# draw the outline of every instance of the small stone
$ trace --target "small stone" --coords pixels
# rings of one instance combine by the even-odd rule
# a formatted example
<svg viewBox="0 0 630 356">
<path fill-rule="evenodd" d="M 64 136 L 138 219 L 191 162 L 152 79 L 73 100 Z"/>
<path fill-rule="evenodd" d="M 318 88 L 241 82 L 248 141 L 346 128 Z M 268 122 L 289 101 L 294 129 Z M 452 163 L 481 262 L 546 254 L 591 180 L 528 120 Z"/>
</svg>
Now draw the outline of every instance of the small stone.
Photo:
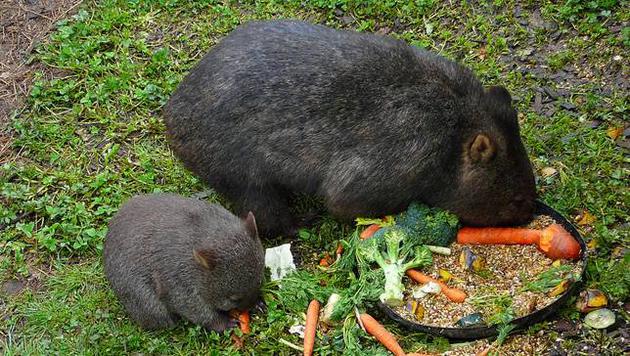
<svg viewBox="0 0 630 356">
<path fill-rule="evenodd" d="M 484 323 L 481 313 L 476 312 L 463 317 L 463 318 L 459 319 L 456 323 L 457 326 L 463 328 L 478 326 L 483 325 Z"/>
<path fill-rule="evenodd" d="M 21 281 L 17 280 L 7 280 L 2 286 L 2 293 L 10 296 L 14 296 L 20 293 L 25 287 L 25 283 Z"/>
<path fill-rule="evenodd" d="M 615 55 L 614 57 L 613 55 L 613 60 L 616 61 L 621 61 L 623 57 L 620 55 Z"/>
<path fill-rule="evenodd" d="M 559 105 L 566 110 L 573 110 L 577 107 L 576 106 L 568 102 L 564 102 Z"/>
<path fill-rule="evenodd" d="M 602 308 L 591 312 L 584 317 L 584 323 L 588 326 L 592 328 L 599 329 L 604 329 L 614 324 L 615 322 L 615 314 L 610 310 L 606 308 Z"/>
</svg>

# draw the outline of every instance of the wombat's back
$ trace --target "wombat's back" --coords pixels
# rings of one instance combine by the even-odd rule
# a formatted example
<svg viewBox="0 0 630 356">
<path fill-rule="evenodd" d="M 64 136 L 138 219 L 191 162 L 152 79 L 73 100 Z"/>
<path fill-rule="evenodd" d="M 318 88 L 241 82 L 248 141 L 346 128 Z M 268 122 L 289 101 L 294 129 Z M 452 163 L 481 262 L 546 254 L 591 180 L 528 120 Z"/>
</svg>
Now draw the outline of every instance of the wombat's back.
<svg viewBox="0 0 630 356">
<path fill-rule="evenodd" d="M 391 38 L 349 31 L 340 31 L 299 21 L 278 20 L 262 22 L 251 22 L 236 29 L 212 49 L 191 72 L 174 93 L 163 111 L 172 147 L 188 167 L 213 186 L 223 184 L 227 179 L 221 178 L 245 174 L 254 186 L 261 179 L 281 181 L 290 188 L 314 192 L 323 179 L 321 169 L 341 160 L 347 162 L 359 152 L 371 161 L 360 163 L 387 169 L 396 169 L 391 158 L 405 152 L 411 165 L 419 165 L 427 154 L 440 154 L 432 151 L 435 144 L 458 140 L 453 129 L 463 117 L 459 114 L 470 101 L 463 98 L 483 92 L 481 85 L 468 70 L 449 61 Z"/>
</svg>

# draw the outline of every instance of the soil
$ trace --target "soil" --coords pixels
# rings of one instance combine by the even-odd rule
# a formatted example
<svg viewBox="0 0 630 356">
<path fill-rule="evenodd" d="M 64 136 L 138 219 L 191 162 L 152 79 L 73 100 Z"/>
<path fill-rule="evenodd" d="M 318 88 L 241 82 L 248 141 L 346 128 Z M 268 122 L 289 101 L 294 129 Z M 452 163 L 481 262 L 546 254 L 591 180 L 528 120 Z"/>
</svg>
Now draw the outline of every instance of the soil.
<svg viewBox="0 0 630 356">
<path fill-rule="evenodd" d="M 29 63 L 35 48 L 41 41 L 45 40 L 57 21 L 67 17 L 74 13 L 81 1 L 77 0 L 0 0 L 0 165 L 10 161 L 16 156 L 10 149 L 11 137 L 7 128 L 9 120 L 13 112 L 22 106 L 30 90 L 35 72 L 42 73 L 44 77 L 51 77 L 53 74 L 51 69 L 39 63 Z"/>
</svg>

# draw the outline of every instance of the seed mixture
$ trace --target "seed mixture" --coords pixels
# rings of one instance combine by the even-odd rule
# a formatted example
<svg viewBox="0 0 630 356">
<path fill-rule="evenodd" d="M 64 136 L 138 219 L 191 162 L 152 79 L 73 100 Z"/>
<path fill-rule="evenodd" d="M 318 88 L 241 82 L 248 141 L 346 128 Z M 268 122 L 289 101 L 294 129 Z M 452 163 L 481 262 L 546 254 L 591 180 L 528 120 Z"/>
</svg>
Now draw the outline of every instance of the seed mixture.
<svg viewBox="0 0 630 356">
<path fill-rule="evenodd" d="M 517 334 L 510 336 L 500 347 L 494 346 L 489 351 L 502 356 L 519 356 L 542 355 L 547 353 L 551 344 L 549 340 L 545 338 L 539 333 L 531 335 L 529 334 Z M 451 350 L 439 354 L 443 356 L 474 356 L 490 347 L 491 343 L 488 339 L 483 339 L 475 341 L 451 344 Z M 428 352 L 422 350 L 418 352 Z"/>
<path fill-rule="evenodd" d="M 555 264 L 534 246 L 530 245 L 461 245 L 454 242 L 450 247 L 452 252 L 449 256 L 434 254 L 433 265 L 422 271 L 440 280 L 439 270 L 447 271 L 452 277 L 446 282 L 448 286 L 463 290 L 469 297 L 462 303 L 453 303 L 442 293 L 435 295 L 430 294 L 418 299 L 413 298 L 413 289 L 420 287 L 412 281 L 406 280 L 406 304 L 394 310 L 407 319 L 427 326 L 446 327 L 459 327 L 456 323 L 461 319 L 475 313 L 481 313 L 482 323 L 486 325 L 496 324 L 527 315 L 550 304 L 562 295 L 550 296 L 549 290 L 522 290 L 527 284 L 538 280 L 540 274 L 554 267 L 565 266 L 559 275 L 561 279 L 575 278 L 580 275 L 583 264 L 579 261 L 561 260 Z M 473 271 L 462 265 L 460 255 L 464 249 L 469 249 L 472 253 L 486 261 L 477 271 Z M 538 216 L 526 227 L 541 229 L 556 222 L 549 216 Z M 415 312 L 410 305 L 414 301 L 423 308 L 423 312 Z"/>
</svg>

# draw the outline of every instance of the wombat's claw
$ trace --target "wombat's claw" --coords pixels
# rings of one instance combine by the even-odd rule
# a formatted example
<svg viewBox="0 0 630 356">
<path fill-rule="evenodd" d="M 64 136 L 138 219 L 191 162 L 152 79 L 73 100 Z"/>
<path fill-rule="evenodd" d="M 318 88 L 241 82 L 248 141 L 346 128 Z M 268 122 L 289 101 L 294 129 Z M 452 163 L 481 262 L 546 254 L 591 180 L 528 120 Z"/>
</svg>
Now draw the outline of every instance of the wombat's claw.
<svg viewBox="0 0 630 356">
<path fill-rule="evenodd" d="M 232 329 L 237 327 L 239 323 L 237 320 L 231 319 L 230 319 L 227 324 L 226 329 Z"/>
<path fill-rule="evenodd" d="M 257 314 L 258 313 L 264 314 L 267 310 L 267 307 L 264 301 L 264 300 L 260 299 L 262 300 L 258 300 L 252 309 L 253 309 L 252 312 Z"/>
</svg>

